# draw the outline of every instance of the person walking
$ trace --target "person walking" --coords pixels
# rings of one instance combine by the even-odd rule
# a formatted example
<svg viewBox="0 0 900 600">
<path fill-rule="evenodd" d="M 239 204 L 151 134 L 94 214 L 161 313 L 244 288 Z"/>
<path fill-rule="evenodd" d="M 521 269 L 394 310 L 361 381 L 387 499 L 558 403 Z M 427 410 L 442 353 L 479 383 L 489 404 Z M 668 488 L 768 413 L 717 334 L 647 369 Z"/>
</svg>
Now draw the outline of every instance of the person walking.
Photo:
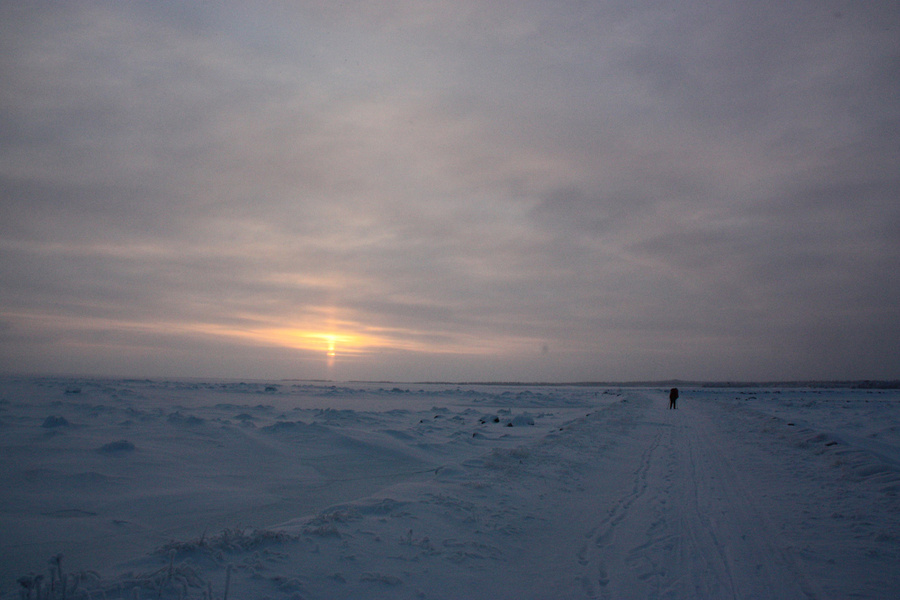
<svg viewBox="0 0 900 600">
<path fill-rule="evenodd" d="M 669 395 L 669 401 L 670 399 L 669 409 L 677 409 L 676 403 L 679 396 L 678 388 L 671 388 Z"/>
</svg>

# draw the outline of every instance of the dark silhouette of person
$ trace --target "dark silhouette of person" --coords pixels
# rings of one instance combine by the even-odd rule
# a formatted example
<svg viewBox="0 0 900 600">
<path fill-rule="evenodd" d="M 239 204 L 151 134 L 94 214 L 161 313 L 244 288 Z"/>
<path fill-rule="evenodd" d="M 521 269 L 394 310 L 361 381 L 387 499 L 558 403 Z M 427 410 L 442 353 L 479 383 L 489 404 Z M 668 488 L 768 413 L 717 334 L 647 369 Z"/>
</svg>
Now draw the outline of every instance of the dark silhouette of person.
<svg viewBox="0 0 900 600">
<path fill-rule="evenodd" d="M 677 409 L 676 403 L 679 396 L 678 388 L 671 388 L 669 395 L 669 401 L 670 399 L 669 409 Z"/>
</svg>

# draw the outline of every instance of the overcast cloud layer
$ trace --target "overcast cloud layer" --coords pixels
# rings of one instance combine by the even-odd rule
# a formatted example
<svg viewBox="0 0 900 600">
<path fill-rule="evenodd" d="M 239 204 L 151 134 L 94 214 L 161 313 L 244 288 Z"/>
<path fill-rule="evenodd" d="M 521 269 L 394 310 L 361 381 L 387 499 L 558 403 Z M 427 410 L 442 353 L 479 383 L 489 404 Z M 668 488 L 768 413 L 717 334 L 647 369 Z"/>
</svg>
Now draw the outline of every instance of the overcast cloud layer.
<svg viewBox="0 0 900 600">
<path fill-rule="evenodd" d="M 690 2 L 622 1 L 172 2 L 0 2 L 0 371 L 149 376 L 204 376 L 424 380 L 538 380 L 898 378 L 900 374 L 900 8 L 896 1 Z"/>
</svg>

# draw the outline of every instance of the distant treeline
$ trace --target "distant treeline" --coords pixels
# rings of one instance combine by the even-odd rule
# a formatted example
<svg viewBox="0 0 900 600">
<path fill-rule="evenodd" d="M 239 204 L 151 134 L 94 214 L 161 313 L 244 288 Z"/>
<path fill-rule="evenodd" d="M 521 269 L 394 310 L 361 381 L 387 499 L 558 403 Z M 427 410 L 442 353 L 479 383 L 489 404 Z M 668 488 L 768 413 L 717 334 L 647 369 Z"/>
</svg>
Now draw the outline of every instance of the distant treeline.
<svg viewBox="0 0 900 600">
<path fill-rule="evenodd" d="M 499 386 L 593 387 L 687 387 L 720 388 L 769 387 L 802 388 L 836 388 L 859 389 L 900 389 L 900 380 L 851 380 L 769 381 L 761 382 L 743 381 L 705 381 L 664 380 L 660 381 L 630 381 L 618 382 L 612 381 L 560 382 L 485 381 L 479 382 L 473 381 L 461 382 L 439 381 L 411 382 L 422 385 L 466 385 Z"/>
<path fill-rule="evenodd" d="M 900 380 L 865 380 L 843 381 L 832 381 L 824 380 L 822 381 L 799 381 L 777 382 L 705 382 L 699 385 L 702 387 L 772 387 L 811 388 L 837 388 L 860 389 L 900 389 Z"/>
</svg>

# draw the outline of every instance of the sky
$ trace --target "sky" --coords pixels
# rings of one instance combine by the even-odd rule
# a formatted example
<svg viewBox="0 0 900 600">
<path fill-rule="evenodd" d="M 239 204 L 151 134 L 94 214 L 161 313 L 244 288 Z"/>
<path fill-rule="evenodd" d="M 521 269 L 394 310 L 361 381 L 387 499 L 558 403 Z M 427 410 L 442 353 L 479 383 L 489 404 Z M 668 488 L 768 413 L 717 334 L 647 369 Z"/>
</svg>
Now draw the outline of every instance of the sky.
<svg viewBox="0 0 900 600">
<path fill-rule="evenodd" d="M 850 1 L 464 0 L 254 1 L 0 1 L 0 372 L 143 377 L 202 377 L 422 381 L 543 381 L 897 379 L 900 375 L 900 7 L 895 0 Z"/>
</svg>

